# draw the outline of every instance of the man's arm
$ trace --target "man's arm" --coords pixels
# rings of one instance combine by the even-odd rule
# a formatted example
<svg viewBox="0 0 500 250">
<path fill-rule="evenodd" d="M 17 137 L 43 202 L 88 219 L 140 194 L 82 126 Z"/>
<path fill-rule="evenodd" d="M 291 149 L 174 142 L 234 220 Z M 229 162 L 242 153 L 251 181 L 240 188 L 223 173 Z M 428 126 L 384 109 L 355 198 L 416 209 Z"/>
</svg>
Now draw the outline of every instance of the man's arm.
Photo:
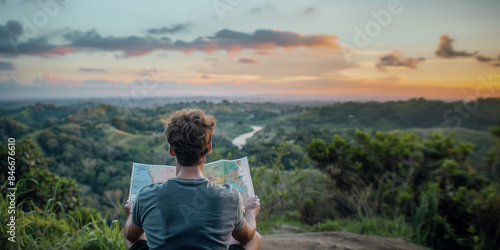
<svg viewBox="0 0 500 250">
<path fill-rule="evenodd" d="M 128 216 L 124 229 L 124 235 L 126 239 L 132 242 L 133 242 L 137 241 L 140 237 L 140 236 L 144 234 L 144 230 L 143 229 L 136 226 L 132 223 L 132 212 L 133 202 L 129 201 L 124 207 L 124 210 L 127 212 Z"/>
<path fill-rule="evenodd" d="M 248 242 L 252 240 L 255 234 L 257 225 L 256 221 L 256 217 L 260 210 L 260 203 L 257 196 L 247 200 L 245 206 L 245 223 L 243 227 L 232 232 L 232 236 L 237 240 L 243 245 L 247 244 Z"/>
</svg>

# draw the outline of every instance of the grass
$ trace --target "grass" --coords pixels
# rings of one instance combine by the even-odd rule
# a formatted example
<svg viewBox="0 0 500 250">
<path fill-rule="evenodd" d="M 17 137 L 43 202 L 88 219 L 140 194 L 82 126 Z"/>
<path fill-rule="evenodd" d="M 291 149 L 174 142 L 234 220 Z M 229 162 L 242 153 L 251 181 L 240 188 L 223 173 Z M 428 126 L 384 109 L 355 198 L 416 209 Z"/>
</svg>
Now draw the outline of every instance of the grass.
<svg viewBox="0 0 500 250">
<path fill-rule="evenodd" d="M 165 138 L 163 134 L 156 135 L 158 137 L 159 143 L 151 146 L 147 143 L 151 141 L 154 142 L 155 140 L 155 135 L 149 135 L 135 134 L 129 133 L 115 128 L 109 124 L 101 124 L 100 127 L 105 134 L 105 141 L 108 142 L 108 145 L 116 146 L 120 146 L 127 150 L 133 148 L 137 149 L 141 152 L 150 152 L 151 150 L 154 152 L 160 152 L 164 151 L 167 147 L 168 143 Z"/>
<path fill-rule="evenodd" d="M 417 234 L 411 224 L 405 221 L 404 217 L 389 218 L 377 217 L 373 217 L 369 218 L 345 218 L 329 220 L 324 221 L 315 225 L 308 225 L 299 221 L 291 219 L 286 219 L 274 218 L 264 221 L 258 221 L 258 230 L 262 235 L 280 233 L 297 233 L 314 232 L 339 231 L 348 232 L 356 234 L 369 235 L 373 235 L 392 238 L 400 238 L 410 242 L 418 244 Z M 283 225 L 291 225 L 290 229 L 283 231 Z"/>
<path fill-rule="evenodd" d="M 412 226 L 405 221 L 404 217 L 396 217 L 391 219 L 380 217 L 373 217 L 369 218 L 349 218 L 324 221 L 313 226 L 312 231 L 318 232 L 321 231 L 343 231 L 358 234 L 371 235 L 375 235 L 384 237 L 399 238 L 414 242 L 415 240 L 415 232 Z"/>
<path fill-rule="evenodd" d="M 39 152 L 44 152 L 43 149 L 40 144 L 39 144 L 37 139 L 39 136 L 44 130 L 42 129 L 38 130 L 35 130 L 37 131 L 31 133 L 24 136 L 23 137 L 23 138 L 28 139 L 30 139 L 32 143 Z"/>
<path fill-rule="evenodd" d="M 41 208 L 35 207 L 29 212 L 24 212 L 18 209 L 16 211 L 16 243 L 8 242 L 4 236 L 0 237 L 0 243 L 6 249 L 125 249 L 125 240 L 122 233 L 123 226 L 116 220 L 109 222 L 106 217 L 93 209 L 85 207 L 80 207 L 68 213 L 64 211 L 56 212 L 56 208 L 59 204 L 53 200 L 49 200 L 46 205 Z M 344 231 L 359 234 L 366 234 L 405 239 L 414 242 L 415 231 L 405 221 L 403 217 L 398 217 L 390 219 L 378 217 L 370 218 L 354 218 L 327 220 L 315 225 L 308 225 L 296 219 L 277 217 L 272 217 L 258 222 L 258 231 L 262 234 L 311 232 L 332 231 Z M 0 209 L 7 212 L 8 201 L 3 195 L 0 199 Z M 1 218 L 2 226 L 7 224 L 6 218 Z M 1 231 L 6 232 L 4 226 Z"/>
<path fill-rule="evenodd" d="M 6 228 L 2 227 L 2 232 L 0 239 L 0 244 L 6 249 L 125 249 L 125 241 L 122 231 L 123 227 L 118 220 L 109 221 L 107 216 L 102 215 L 93 209 L 86 207 L 80 207 L 68 213 L 64 211 L 56 212 L 56 207 L 61 205 L 50 199 L 43 208 L 34 207 L 29 213 L 16 209 L 16 243 L 8 242 L 5 236 Z M 381 217 L 361 218 L 356 217 L 328 220 L 313 225 L 309 225 L 293 218 L 281 217 L 272 217 L 258 222 L 258 231 L 262 234 L 315 232 L 330 231 L 343 231 L 358 234 L 364 234 L 403 239 L 415 243 L 419 243 L 415 230 L 403 217 L 385 218 Z M 303 170 L 318 184 L 322 176 L 315 170 Z M 8 208 L 8 200 L 0 195 L 0 209 L 5 212 Z M 1 226 L 7 225 L 7 218 L 0 218 Z"/>
<path fill-rule="evenodd" d="M 148 139 L 154 138 L 153 136 L 149 135 L 137 135 L 122 131 L 122 130 L 117 129 L 112 126 L 108 124 L 103 124 L 100 126 L 105 134 L 105 139 L 106 141 L 112 143 L 110 144 L 122 146 L 127 149 L 132 147 L 137 146 L 137 142 L 141 142 L 148 141 Z"/>
<path fill-rule="evenodd" d="M 2 231 L 0 235 L 0 244 L 3 248 L 8 250 L 13 249 L 125 249 L 125 240 L 123 236 L 121 227 L 119 222 L 115 220 L 110 223 L 106 221 L 106 216 L 103 216 L 95 211 L 87 208 L 81 208 L 69 214 L 63 211 L 58 213 L 54 212 L 57 204 L 52 200 L 49 200 L 44 208 L 34 207 L 32 211 L 26 212 L 16 209 L 16 235 L 14 243 L 6 239 L 11 235 L 6 235 L 7 216 L 1 219 L 2 223 Z M 2 196 L 0 198 L 0 208 L 4 211 L 8 211 L 8 200 Z"/>
<path fill-rule="evenodd" d="M 257 226 L 257 231 L 261 234 L 265 235 L 267 234 L 282 233 L 280 227 L 282 225 L 290 225 L 295 227 L 298 229 L 304 229 L 302 230 L 297 230 L 293 233 L 304 232 L 309 232 L 313 231 L 311 226 L 296 220 L 292 219 L 284 219 L 284 220 L 280 218 L 271 218 L 271 219 L 260 221 L 258 221 Z"/>
</svg>

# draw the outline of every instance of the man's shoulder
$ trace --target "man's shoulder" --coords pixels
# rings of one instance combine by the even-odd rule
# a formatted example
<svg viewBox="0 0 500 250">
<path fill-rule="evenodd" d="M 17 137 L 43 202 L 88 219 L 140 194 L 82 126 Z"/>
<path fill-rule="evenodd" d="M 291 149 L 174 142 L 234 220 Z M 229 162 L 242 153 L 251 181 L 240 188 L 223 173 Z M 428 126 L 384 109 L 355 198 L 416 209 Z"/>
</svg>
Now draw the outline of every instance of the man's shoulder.
<svg viewBox="0 0 500 250">
<path fill-rule="evenodd" d="M 238 200 L 240 197 L 240 195 L 236 188 L 228 184 L 224 184 L 220 185 L 219 184 L 211 183 L 212 184 L 213 192 L 214 192 L 223 198 L 225 198 L 233 200 Z"/>
<path fill-rule="evenodd" d="M 158 190 L 165 184 L 163 183 L 152 183 L 144 186 L 139 190 L 137 197 L 137 199 L 145 200 L 149 200 L 152 195 L 155 195 Z"/>
<path fill-rule="evenodd" d="M 226 190 L 234 195 L 238 195 L 239 193 L 236 188 L 231 185 L 226 183 L 227 184 L 217 185 L 220 186 L 222 188 L 226 189 Z"/>
<path fill-rule="evenodd" d="M 139 192 L 139 193 L 143 193 L 153 191 L 159 188 L 159 184 L 163 184 L 161 183 L 149 183 L 151 184 L 147 184 L 140 189 Z"/>
</svg>

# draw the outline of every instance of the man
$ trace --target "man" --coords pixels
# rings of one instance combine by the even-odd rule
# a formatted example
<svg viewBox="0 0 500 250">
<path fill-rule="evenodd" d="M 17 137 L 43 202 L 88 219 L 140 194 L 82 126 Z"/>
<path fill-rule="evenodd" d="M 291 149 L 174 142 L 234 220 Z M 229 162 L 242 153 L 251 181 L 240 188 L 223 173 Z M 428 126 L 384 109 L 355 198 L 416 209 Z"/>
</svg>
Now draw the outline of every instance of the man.
<svg viewBox="0 0 500 250">
<path fill-rule="evenodd" d="M 126 239 L 127 249 L 250 249 L 258 249 L 261 241 L 260 236 L 256 231 L 256 217 L 261 209 L 258 197 L 248 199 L 245 204 L 245 217 L 243 213 L 243 201 L 236 189 L 227 184 L 220 186 L 211 182 L 203 176 L 205 157 L 212 149 L 211 139 L 215 130 L 215 119 L 211 116 L 206 116 L 201 110 L 183 109 L 170 115 L 170 121 L 166 126 L 165 133 L 169 143 L 169 155 L 176 157 L 176 177 L 165 182 L 146 185 L 139 192 L 134 203 L 128 202 L 125 206 L 125 210 L 129 215 L 123 231 Z"/>
</svg>

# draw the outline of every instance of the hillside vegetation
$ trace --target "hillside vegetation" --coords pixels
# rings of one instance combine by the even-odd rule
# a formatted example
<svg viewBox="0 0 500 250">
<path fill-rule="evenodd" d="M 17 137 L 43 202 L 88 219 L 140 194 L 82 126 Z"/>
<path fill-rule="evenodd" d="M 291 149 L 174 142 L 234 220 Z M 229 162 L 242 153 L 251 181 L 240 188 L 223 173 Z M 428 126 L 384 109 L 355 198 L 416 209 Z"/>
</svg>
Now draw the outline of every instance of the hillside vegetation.
<svg viewBox="0 0 500 250">
<path fill-rule="evenodd" d="M 425 246 L 439 249 L 448 247 L 485 249 L 499 246 L 500 216 L 500 128 L 500 98 L 467 103 L 459 102 L 451 103 L 418 99 L 395 102 L 341 103 L 317 107 L 270 103 L 200 102 L 179 103 L 143 108 L 124 109 L 104 104 L 85 103 L 79 106 L 34 105 L 13 110 L 0 110 L 1 153 L 6 159 L 8 138 L 16 138 L 16 173 L 20 192 L 17 201 L 18 246 L 25 248 L 41 248 L 54 247 L 71 249 L 82 247 L 125 248 L 120 232 L 124 218 L 121 206 L 128 196 L 132 161 L 156 164 L 176 164 L 168 154 L 163 125 L 170 113 L 181 108 L 200 108 L 217 118 L 216 133 L 213 138 L 214 151 L 208 156 L 208 161 L 249 156 L 254 185 L 262 203 L 259 230 L 264 233 L 276 232 L 278 225 L 287 224 L 294 225 L 298 231 L 324 231 L 341 230 L 357 233 L 401 238 Z M 230 142 L 239 135 L 251 131 L 252 124 L 264 127 L 239 150 Z M 6 188 L 6 163 L 2 162 L 2 189 Z M 3 226 L 0 240 L 2 245 L 9 244 Z M 4 212 L 9 201 L 3 199 L 0 203 Z"/>
</svg>

